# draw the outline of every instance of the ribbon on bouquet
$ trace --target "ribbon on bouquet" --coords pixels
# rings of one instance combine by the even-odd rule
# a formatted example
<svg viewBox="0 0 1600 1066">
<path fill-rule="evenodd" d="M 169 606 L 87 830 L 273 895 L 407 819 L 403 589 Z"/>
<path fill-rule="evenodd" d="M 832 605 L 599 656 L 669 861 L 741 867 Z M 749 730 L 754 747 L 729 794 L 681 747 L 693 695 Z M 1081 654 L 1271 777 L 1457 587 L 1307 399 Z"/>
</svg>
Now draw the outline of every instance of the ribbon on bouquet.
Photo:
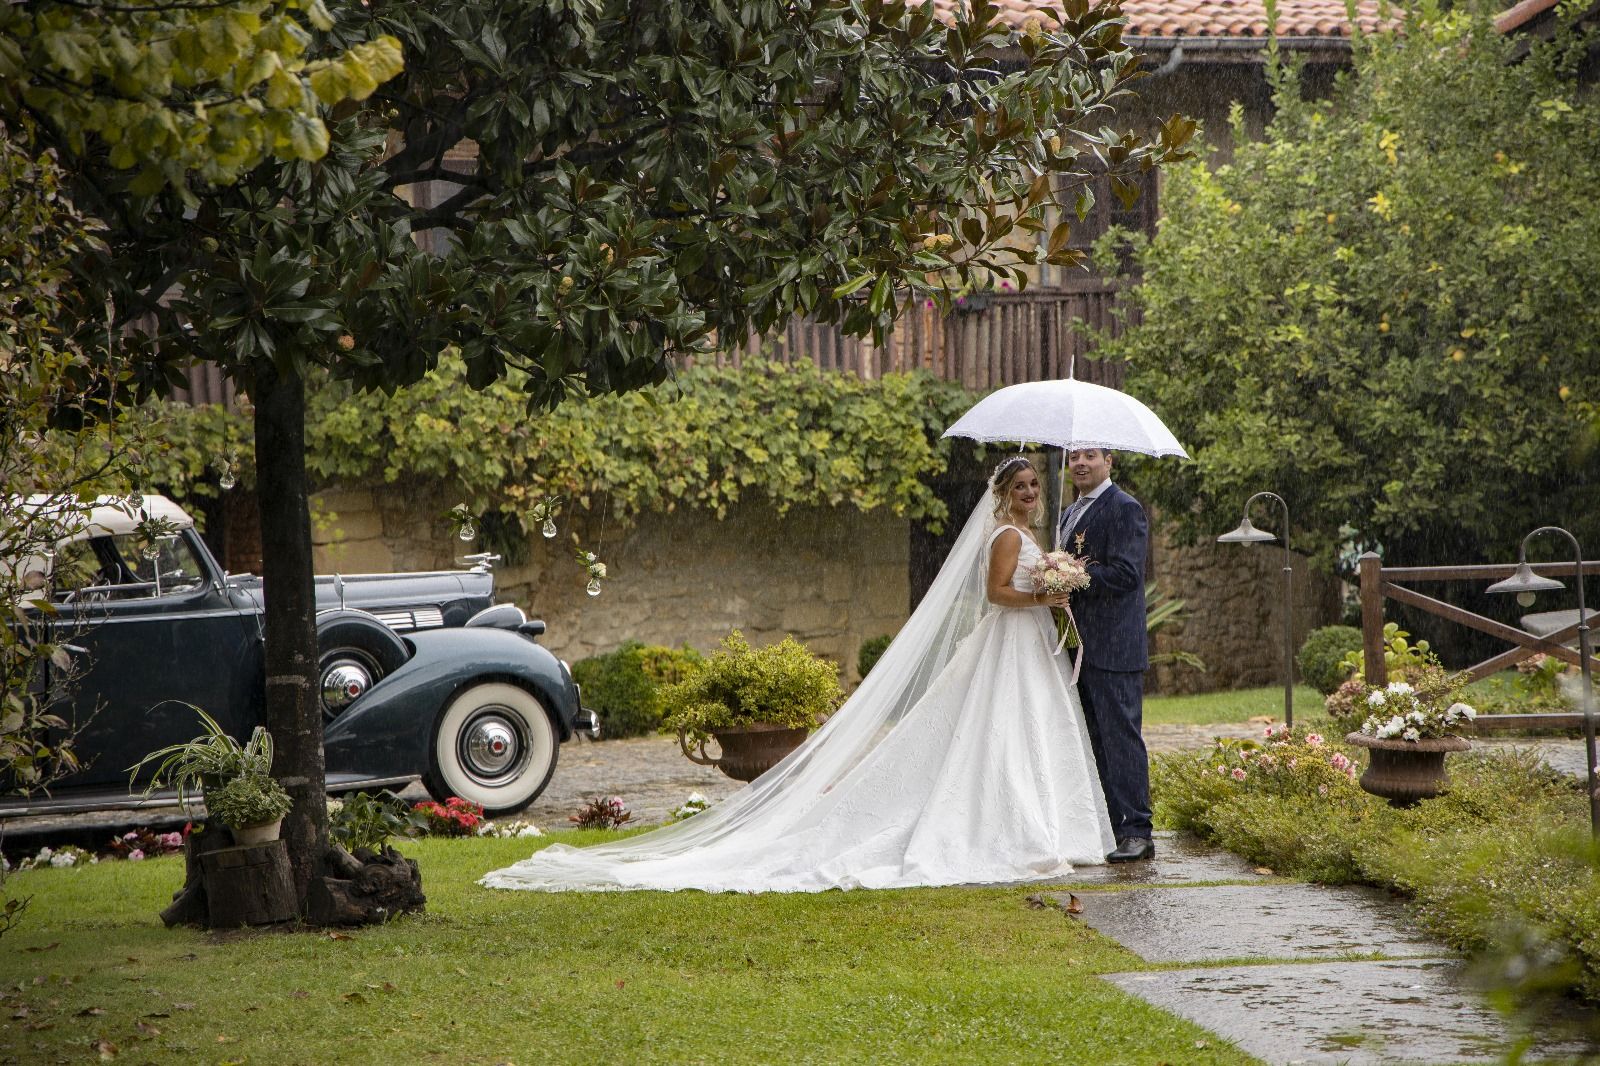
<svg viewBox="0 0 1600 1066">
<path fill-rule="evenodd" d="M 1070 683 L 1076 684 L 1081 668 L 1083 653 L 1083 642 L 1081 633 L 1078 629 L 1073 615 L 1070 606 L 1063 608 L 1067 617 L 1067 624 L 1064 628 L 1054 650 L 1053 654 L 1058 655 L 1062 653 L 1068 636 L 1075 631 L 1079 633 L 1079 641 L 1076 651 Z"/>
</svg>

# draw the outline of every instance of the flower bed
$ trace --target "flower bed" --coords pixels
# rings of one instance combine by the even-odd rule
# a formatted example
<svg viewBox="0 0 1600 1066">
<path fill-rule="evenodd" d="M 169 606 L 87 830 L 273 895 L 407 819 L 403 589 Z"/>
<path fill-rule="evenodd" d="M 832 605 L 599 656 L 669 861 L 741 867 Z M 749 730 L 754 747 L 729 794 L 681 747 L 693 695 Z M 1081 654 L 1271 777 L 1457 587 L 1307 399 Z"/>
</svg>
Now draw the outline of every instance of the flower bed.
<svg viewBox="0 0 1600 1066">
<path fill-rule="evenodd" d="M 1277 872 L 1324 883 L 1365 883 L 1401 892 L 1413 898 L 1418 915 L 1432 933 L 1463 949 L 1511 956 L 1530 940 L 1544 946 L 1549 972 L 1568 972 L 1570 987 L 1600 1002 L 1600 849 L 1588 840 L 1587 804 L 1580 787 L 1542 766 L 1533 755 L 1504 751 L 1455 755 L 1450 792 L 1407 809 L 1394 808 L 1356 786 L 1354 756 L 1340 744 L 1307 733 L 1270 732 L 1262 741 L 1220 741 L 1213 750 L 1157 756 L 1151 769 L 1157 821 L 1165 827 L 1190 830 Z"/>
</svg>

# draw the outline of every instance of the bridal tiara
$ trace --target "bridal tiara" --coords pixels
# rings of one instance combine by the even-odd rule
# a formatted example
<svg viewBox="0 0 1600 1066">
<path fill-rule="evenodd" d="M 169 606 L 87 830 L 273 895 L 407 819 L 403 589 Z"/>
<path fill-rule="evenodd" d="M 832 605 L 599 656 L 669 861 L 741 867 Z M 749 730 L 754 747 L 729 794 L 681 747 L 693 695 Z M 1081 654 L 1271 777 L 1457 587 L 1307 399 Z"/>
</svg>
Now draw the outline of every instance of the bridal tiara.
<svg viewBox="0 0 1600 1066">
<path fill-rule="evenodd" d="M 992 472 L 990 481 L 991 487 L 999 487 L 1001 476 L 1008 470 L 1019 463 L 1032 467 L 1032 462 L 1027 456 L 1018 454 L 1008 457 L 996 466 Z"/>
</svg>

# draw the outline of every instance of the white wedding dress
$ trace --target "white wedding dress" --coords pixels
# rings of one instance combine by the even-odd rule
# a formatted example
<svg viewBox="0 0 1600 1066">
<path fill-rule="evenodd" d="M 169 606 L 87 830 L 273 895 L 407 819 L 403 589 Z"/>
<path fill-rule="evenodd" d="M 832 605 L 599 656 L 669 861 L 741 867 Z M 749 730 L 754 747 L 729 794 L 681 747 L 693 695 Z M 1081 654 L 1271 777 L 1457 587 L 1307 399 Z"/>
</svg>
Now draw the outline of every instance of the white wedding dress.
<svg viewBox="0 0 1600 1066">
<path fill-rule="evenodd" d="M 641 889 L 776 892 L 1000 883 L 1059 878 L 1078 864 L 1099 864 L 1115 845 L 1067 655 L 1054 653 L 1056 636 L 1048 608 L 997 608 L 982 600 L 983 572 L 994 541 L 1006 527 L 975 512 L 928 596 L 857 692 L 795 753 L 739 792 L 684 822 L 617 843 L 588 848 L 553 845 L 480 881 L 487 887 L 552 891 Z M 1028 571 L 1041 552 L 1025 534 L 1011 585 L 1031 592 Z"/>
</svg>

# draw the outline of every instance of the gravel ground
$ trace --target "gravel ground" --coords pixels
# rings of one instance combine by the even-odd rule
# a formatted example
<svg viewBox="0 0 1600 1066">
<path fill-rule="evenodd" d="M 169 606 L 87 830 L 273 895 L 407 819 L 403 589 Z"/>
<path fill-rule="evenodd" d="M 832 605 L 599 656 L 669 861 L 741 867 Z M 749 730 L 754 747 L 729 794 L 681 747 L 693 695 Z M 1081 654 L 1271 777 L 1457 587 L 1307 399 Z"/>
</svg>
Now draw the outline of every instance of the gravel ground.
<svg viewBox="0 0 1600 1066">
<path fill-rule="evenodd" d="M 633 814 L 633 824 L 650 825 L 662 822 L 694 792 L 715 801 L 742 787 L 715 769 L 694 764 L 683 755 L 675 738 L 653 736 L 595 742 L 580 738 L 563 745 L 551 783 L 521 817 L 543 828 L 566 828 L 569 817 L 594 796 L 620 796 Z M 113 832 L 139 826 L 166 829 L 181 827 L 187 816 L 177 807 L 138 811 L 0 820 L 5 850 L 12 855 L 33 850 L 43 843 L 71 842 L 91 847 L 101 847 Z M 1263 730 L 1260 724 L 1243 723 L 1211 725 L 1151 725 L 1143 731 L 1151 754 L 1195 749 L 1209 745 L 1213 737 L 1258 737 Z M 1578 776 L 1584 772 L 1584 746 L 1582 740 L 1487 738 L 1474 741 L 1481 746 L 1532 746 L 1553 768 Z M 421 800 L 428 796 L 418 783 L 401 793 L 408 799 Z"/>
</svg>

